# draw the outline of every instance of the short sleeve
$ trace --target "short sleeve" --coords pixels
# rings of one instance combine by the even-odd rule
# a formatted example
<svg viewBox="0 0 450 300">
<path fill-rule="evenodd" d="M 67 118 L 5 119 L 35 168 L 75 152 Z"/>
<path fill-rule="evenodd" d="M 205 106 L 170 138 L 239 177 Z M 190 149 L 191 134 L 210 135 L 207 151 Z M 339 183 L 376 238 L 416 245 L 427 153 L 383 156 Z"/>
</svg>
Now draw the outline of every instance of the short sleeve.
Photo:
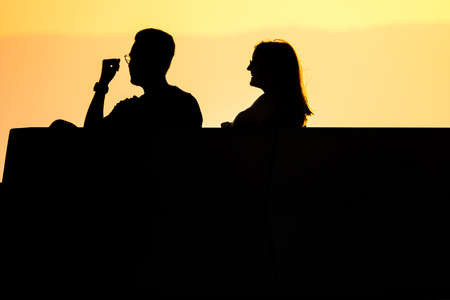
<svg viewBox="0 0 450 300">
<path fill-rule="evenodd" d="M 188 122 L 189 126 L 188 127 L 196 128 L 200 128 L 202 127 L 203 119 L 202 115 L 201 110 L 197 101 L 193 95 L 189 94 L 188 94 L 190 106 L 190 109 L 192 117 L 192 122 Z"/>
<path fill-rule="evenodd" d="M 203 119 L 201 111 L 197 101 L 190 93 L 182 92 L 174 98 L 173 106 L 171 107 L 171 111 L 173 114 L 169 123 L 171 124 L 170 126 L 181 128 L 202 128 Z"/>
</svg>

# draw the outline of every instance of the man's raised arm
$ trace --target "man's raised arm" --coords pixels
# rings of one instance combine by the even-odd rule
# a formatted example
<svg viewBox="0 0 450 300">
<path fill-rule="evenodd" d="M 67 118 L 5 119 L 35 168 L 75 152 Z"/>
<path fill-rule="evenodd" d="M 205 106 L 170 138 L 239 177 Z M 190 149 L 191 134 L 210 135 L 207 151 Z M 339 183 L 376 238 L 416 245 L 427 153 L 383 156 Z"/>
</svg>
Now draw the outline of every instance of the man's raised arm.
<svg viewBox="0 0 450 300">
<path fill-rule="evenodd" d="M 94 87 L 95 94 L 92 100 L 85 118 L 84 127 L 89 128 L 95 127 L 100 124 L 103 119 L 104 104 L 105 96 L 108 91 L 108 86 L 111 81 L 114 77 L 116 73 L 119 69 L 120 59 L 107 59 L 103 61 L 102 66 L 102 70 L 99 82 L 96 83 Z"/>
</svg>

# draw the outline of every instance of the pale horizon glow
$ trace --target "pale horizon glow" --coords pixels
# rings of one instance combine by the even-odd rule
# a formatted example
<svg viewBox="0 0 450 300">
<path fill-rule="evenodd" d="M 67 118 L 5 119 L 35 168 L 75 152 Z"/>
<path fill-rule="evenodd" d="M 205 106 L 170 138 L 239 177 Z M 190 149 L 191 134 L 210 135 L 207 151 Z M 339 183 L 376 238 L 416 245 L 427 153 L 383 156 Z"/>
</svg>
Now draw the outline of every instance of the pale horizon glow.
<svg viewBox="0 0 450 300">
<path fill-rule="evenodd" d="M 266 1 L 260 0 L 166 0 L 162 1 L 148 0 L 123 1 L 115 0 L 62 0 L 8 0 L 3 2 L 0 14 L 0 36 L 7 36 L 37 34 L 103 35 L 128 34 L 149 27 L 161 28 L 176 35 L 222 35 L 243 33 L 263 29 L 296 27 L 315 28 L 329 30 L 346 30 L 389 25 L 450 23 L 450 0 L 313 0 L 290 0 Z"/>
</svg>

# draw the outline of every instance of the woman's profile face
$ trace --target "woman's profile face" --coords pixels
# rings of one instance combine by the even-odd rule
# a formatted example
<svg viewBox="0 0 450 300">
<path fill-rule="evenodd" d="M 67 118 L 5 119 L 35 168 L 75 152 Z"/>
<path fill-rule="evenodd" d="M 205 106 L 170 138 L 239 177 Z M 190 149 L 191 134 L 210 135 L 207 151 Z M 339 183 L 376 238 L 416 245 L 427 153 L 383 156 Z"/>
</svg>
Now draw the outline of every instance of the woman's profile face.
<svg viewBox="0 0 450 300">
<path fill-rule="evenodd" d="M 251 78 L 250 85 L 256 87 L 263 89 L 269 86 L 271 81 L 271 76 L 270 72 L 267 68 L 264 63 L 264 60 L 261 54 L 258 54 L 256 50 L 253 55 L 249 65 L 246 69 L 251 72 Z"/>
</svg>

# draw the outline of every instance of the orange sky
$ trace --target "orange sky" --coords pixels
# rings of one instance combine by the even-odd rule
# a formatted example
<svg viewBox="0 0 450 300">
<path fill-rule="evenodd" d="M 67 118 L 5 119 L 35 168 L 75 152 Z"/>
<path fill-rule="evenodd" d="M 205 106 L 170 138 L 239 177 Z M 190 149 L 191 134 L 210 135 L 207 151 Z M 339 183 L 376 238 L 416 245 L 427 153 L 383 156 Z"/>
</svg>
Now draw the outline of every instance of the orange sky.
<svg viewBox="0 0 450 300">
<path fill-rule="evenodd" d="M 261 0 L 218 1 L 214 0 L 114 1 L 7 0 L 2 2 L 0 13 L 0 127 L 0 175 L 3 171 L 8 131 L 11 127 L 48 126 L 53 119 L 64 118 L 81 126 L 93 93 L 92 86 L 98 80 L 102 58 L 121 57 L 129 51 L 136 31 L 148 27 L 161 28 L 173 34 L 177 45 L 176 55 L 169 75 L 169 81 L 192 93 L 197 99 L 202 109 L 206 126 L 218 126 L 222 121 L 231 120 L 241 110 L 251 105 L 261 91 L 248 86 L 249 76 L 246 69 L 254 44 L 264 39 L 282 38 L 291 42 L 296 49 L 303 64 L 306 88 L 311 106 L 316 114 L 308 124 L 313 126 L 450 126 L 450 25 L 450 1 L 446 0 L 318 0 L 312 1 L 290 0 L 267 1 Z M 130 85 L 127 67 L 122 61 L 121 69 L 111 85 L 105 106 L 106 113 L 121 99 L 140 94 L 141 90 Z"/>
</svg>

